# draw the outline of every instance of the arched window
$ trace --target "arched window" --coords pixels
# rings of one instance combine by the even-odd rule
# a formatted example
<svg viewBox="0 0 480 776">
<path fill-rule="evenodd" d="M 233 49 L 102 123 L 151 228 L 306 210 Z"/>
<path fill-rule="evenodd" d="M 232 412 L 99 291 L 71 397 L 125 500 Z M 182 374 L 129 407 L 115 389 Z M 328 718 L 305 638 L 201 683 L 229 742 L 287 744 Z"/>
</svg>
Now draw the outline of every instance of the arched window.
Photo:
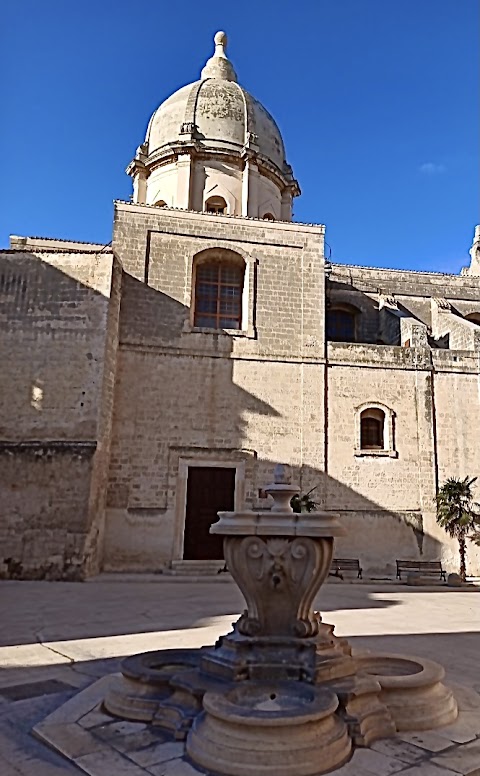
<svg viewBox="0 0 480 776">
<path fill-rule="evenodd" d="M 210 213 L 219 214 L 223 214 L 227 213 L 227 204 L 224 198 L 219 196 L 213 196 L 206 201 L 205 206 L 206 212 Z"/>
<path fill-rule="evenodd" d="M 356 338 L 356 311 L 343 307 L 333 307 L 327 310 L 327 340 L 334 342 L 355 342 Z"/>
<path fill-rule="evenodd" d="M 193 318 L 194 326 L 216 329 L 242 329 L 242 303 L 245 269 L 245 264 L 242 258 L 232 253 L 232 258 L 213 257 L 198 261 L 194 267 L 194 314 Z"/>
<path fill-rule="evenodd" d="M 384 441 L 385 435 L 384 431 L 385 425 L 385 414 L 380 408 L 369 408 L 360 413 L 360 446 L 361 450 L 381 450 L 385 449 L 385 445 Z"/>
<path fill-rule="evenodd" d="M 159 200 L 153 204 L 155 204 L 155 207 L 166 207 L 167 205 L 165 201 L 163 200 Z"/>
<path fill-rule="evenodd" d="M 465 316 L 465 319 L 478 325 L 480 325 L 480 312 L 474 312 Z"/>
<path fill-rule="evenodd" d="M 267 212 L 262 216 L 263 220 L 266 220 L 275 221 L 275 218 L 273 214 L 269 212 Z"/>
</svg>

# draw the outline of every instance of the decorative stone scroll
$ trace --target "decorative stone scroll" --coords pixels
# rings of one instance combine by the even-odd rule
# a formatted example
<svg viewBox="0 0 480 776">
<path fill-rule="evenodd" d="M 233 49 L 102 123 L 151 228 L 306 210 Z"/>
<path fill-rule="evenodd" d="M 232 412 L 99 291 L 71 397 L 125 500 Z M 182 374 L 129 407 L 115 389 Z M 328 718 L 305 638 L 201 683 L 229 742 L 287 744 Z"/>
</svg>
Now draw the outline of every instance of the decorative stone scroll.
<svg viewBox="0 0 480 776">
<path fill-rule="evenodd" d="M 249 636 L 282 636 L 311 637 L 318 634 L 319 624 L 313 613 L 312 606 L 315 595 L 328 574 L 333 554 L 333 539 L 315 541 L 307 537 L 290 538 L 250 536 L 242 538 L 227 537 L 224 546 L 226 563 L 245 598 L 248 609 L 238 622 L 236 627 L 240 633 Z"/>
</svg>

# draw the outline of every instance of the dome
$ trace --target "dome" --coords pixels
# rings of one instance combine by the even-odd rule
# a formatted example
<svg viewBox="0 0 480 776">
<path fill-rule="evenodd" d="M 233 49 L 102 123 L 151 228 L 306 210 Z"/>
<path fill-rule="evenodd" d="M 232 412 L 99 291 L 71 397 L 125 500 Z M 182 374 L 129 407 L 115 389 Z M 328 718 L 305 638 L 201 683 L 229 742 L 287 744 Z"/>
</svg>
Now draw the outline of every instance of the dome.
<svg viewBox="0 0 480 776">
<path fill-rule="evenodd" d="M 226 37 L 224 33 L 218 33 L 215 37 L 216 51 L 203 70 L 200 80 L 181 88 L 160 105 L 151 118 L 146 137 L 149 154 L 163 147 L 183 141 L 182 127 L 191 124 L 195 125 L 194 137 L 206 146 L 241 151 L 250 136 L 256 136 L 256 144 L 260 153 L 282 170 L 285 163 L 285 149 L 278 126 L 268 111 L 237 82 L 234 70 L 225 55 Z M 217 67 L 216 59 L 223 59 L 223 69 Z"/>
<path fill-rule="evenodd" d="M 278 126 L 267 110 L 238 83 L 235 71 L 225 52 L 227 41 L 224 31 L 215 34 L 215 51 L 202 70 L 200 79 L 179 89 L 159 106 L 150 120 L 145 139 L 127 170 L 134 183 L 133 201 L 165 207 L 177 207 L 218 214 L 241 215 L 272 220 L 291 220 L 292 200 L 300 191 L 285 157 L 285 149 Z"/>
</svg>

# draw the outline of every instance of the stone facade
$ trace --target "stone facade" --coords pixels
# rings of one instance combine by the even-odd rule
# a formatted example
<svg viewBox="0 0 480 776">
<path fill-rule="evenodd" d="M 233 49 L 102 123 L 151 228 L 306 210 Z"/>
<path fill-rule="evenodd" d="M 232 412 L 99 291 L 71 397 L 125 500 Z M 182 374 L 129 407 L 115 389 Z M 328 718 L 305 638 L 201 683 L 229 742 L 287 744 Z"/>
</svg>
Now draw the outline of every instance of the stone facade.
<svg viewBox="0 0 480 776">
<path fill-rule="evenodd" d="M 189 467 L 235 468 L 235 508 L 268 506 L 261 489 L 278 462 L 290 463 L 303 492 L 313 488 L 321 509 L 340 512 L 349 534 L 338 542 L 337 556 L 359 557 L 366 574 L 392 574 L 396 558 L 442 559 L 448 571 L 457 569 L 457 548 L 436 525 L 434 501 L 437 486 L 448 477 L 480 474 L 479 426 L 480 302 L 480 235 L 477 229 L 469 268 L 459 276 L 335 265 L 324 261 L 324 227 L 281 221 L 248 217 L 249 207 L 217 214 L 187 210 L 143 204 L 138 188 L 141 163 L 128 170 L 134 179 L 134 203 L 115 202 L 112 247 L 36 238 L 12 237 L 10 250 L 0 252 L 1 272 L 0 349 L 5 367 L 0 376 L 0 542 L 4 576 L 76 578 L 103 570 L 159 571 L 183 559 Z M 198 267 L 209 261 L 242 268 L 241 313 L 237 329 L 196 327 L 196 289 Z M 261 163 L 265 171 L 278 162 L 257 152 L 235 157 L 243 178 L 243 204 L 255 195 L 248 182 L 248 165 Z M 279 200 L 291 202 L 293 179 L 286 166 L 275 178 Z M 214 166 L 225 149 L 197 139 L 194 151 Z M 382 439 L 372 446 L 362 438 L 365 417 L 374 426 L 382 417 Z M 480 553 L 469 545 L 469 573 L 480 573 Z M 214 131 L 228 139 L 233 131 L 227 114 Z M 208 74 L 202 83 L 222 82 L 222 76 Z M 185 174 L 181 166 L 173 172 L 179 187 Z M 240 173 L 231 168 L 232 186 Z"/>
<path fill-rule="evenodd" d="M 392 573 L 396 557 L 442 558 L 449 571 L 456 568 L 456 548 L 436 526 L 433 500 L 437 484 L 449 476 L 475 475 L 480 468 L 477 432 L 480 423 L 479 374 L 478 325 L 463 317 L 480 310 L 480 278 L 325 265 L 323 254 L 324 228 L 116 203 L 112 250 L 66 243 L 51 250 L 33 241 L 2 253 L 4 305 L 1 344 L 4 364 L 0 448 L 2 499 L 1 537 L 6 575 L 74 577 L 99 570 L 159 570 L 182 558 L 186 479 L 189 465 L 234 465 L 242 503 L 256 508 L 267 505 L 260 490 L 279 460 L 292 464 L 303 491 L 317 485 L 321 508 L 341 512 L 349 534 L 338 542 L 337 555 L 360 557 L 366 573 Z M 235 333 L 195 328 L 192 317 L 192 271 L 197 254 L 223 251 L 241 255 L 247 267 L 245 328 Z M 359 439 L 359 410 L 368 405 L 386 408 L 391 414 L 391 437 L 387 451 L 362 451 Z M 357 342 L 327 342 L 325 325 L 333 308 L 344 305 L 358 310 Z M 478 554 L 469 546 L 470 571 L 479 571 Z M 376 344 L 380 332 L 390 335 L 392 344 Z M 462 348 L 446 346 L 449 335 Z M 419 345 L 401 339 L 416 334 Z"/>
<path fill-rule="evenodd" d="M 85 246 L 78 244 L 72 249 L 42 248 L 31 243 L 2 253 L 0 286 L 2 295 L 0 350 L 4 368 L 1 373 L 0 406 L 1 428 L 0 437 L 0 542 L 6 573 L 11 576 L 77 578 L 99 569 L 103 540 L 104 496 L 108 474 L 113 389 L 115 380 L 121 269 L 110 251 L 101 252 L 101 246 Z"/>
</svg>

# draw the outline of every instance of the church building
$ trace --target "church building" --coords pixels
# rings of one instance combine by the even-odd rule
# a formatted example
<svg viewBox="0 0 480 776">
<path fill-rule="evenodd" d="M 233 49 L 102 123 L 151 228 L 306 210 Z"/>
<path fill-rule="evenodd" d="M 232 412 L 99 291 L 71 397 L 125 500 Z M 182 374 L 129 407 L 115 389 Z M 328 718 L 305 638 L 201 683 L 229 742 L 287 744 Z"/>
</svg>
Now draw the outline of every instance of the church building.
<svg viewBox="0 0 480 776">
<path fill-rule="evenodd" d="M 459 275 L 338 265 L 324 259 L 325 226 L 292 222 L 292 202 L 301 193 L 274 118 L 240 83 L 226 52 L 226 34 L 215 34 L 215 50 L 198 80 L 179 89 L 154 112 L 145 136 L 127 170 L 133 181 L 132 202 L 115 201 L 112 243 L 107 246 L 46 238 L 12 236 L 10 248 L 0 252 L 0 349 L 3 367 L 0 379 L 0 577 L 79 579 L 101 572 L 211 573 L 222 567 L 222 542 L 208 531 L 219 510 L 270 508 L 264 489 L 277 463 L 289 463 L 303 494 L 310 491 L 321 509 L 339 513 L 349 533 L 335 547 L 338 557 L 358 558 L 366 576 L 395 576 L 395 559 L 441 560 L 447 571 L 458 571 L 458 547 L 436 523 L 435 494 L 446 478 L 480 475 L 480 229 L 476 230 L 469 266 Z M 468 544 L 467 573 L 480 575 L 480 549 Z"/>
</svg>

